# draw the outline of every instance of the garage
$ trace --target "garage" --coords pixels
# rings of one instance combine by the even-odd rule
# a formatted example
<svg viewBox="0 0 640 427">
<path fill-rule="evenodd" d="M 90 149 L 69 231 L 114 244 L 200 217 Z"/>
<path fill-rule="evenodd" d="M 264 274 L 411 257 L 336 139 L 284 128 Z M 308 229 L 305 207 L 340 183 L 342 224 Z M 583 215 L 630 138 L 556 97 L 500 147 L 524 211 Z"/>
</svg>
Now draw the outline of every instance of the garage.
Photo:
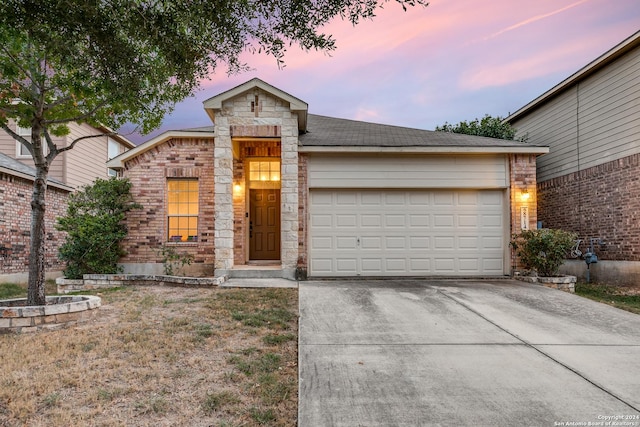
<svg viewBox="0 0 640 427">
<path fill-rule="evenodd" d="M 483 276 L 504 274 L 504 192 L 499 190 L 478 191 L 474 190 L 410 190 L 315 190 L 310 193 L 310 274 L 317 277 L 338 276 Z"/>
<path fill-rule="evenodd" d="M 341 160 L 334 158 L 309 158 L 309 272 L 311 277 L 461 276 L 500 276 L 508 273 L 506 254 L 508 230 L 508 201 L 505 183 L 506 169 L 504 159 L 497 156 L 450 156 L 446 157 L 404 157 L 389 159 L 373 157 Z"/>
</svg>

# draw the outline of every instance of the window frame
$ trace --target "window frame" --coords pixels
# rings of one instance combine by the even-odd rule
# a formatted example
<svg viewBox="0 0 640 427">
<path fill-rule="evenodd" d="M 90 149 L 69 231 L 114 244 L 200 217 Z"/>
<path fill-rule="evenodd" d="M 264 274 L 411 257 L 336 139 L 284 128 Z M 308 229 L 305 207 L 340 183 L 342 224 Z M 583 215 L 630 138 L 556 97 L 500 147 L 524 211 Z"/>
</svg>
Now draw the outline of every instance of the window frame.
<svg viewBox="0 0 640 427">
<path fill-rule="evenodd" d="M 20 159 L 24 159 L 31 158 L 32 156 L 27 147 L 19 140 L 15 138 L 16 144 L 16 158 Z M 26 128 L 16 125 L 16 133 L 20 136 L 29 141 L 31 141 L 31 128 Z M 26 152 L 26 154 L 22 152 L 23 148 Z"/>
<path fill-rule="evenodd" d="M 198 242 L 199 238 L 200 196 L 200 191 L 199 180 L 196 178 L 167 178 L 166 189 L 167 195 L 165 207 L 166 209 L 166 237 L 165 241 L 169 243 L 193 243 Z M 188 183 L 186 189 L 171 189 L 172 184 L 177 182 Z M 195 200 L 190 198 L 195 192 Z M 186 226 L 182 225 L 184 221 L 186 217 Z M 190 224 L 195 218 L 195 225 Z M 195 185 L 195 190 L 190 186 Z M 186 208 L 186 213 L 182 210 Z M 195 213 L 190 210 L 194 209 Z"/>
</svg>

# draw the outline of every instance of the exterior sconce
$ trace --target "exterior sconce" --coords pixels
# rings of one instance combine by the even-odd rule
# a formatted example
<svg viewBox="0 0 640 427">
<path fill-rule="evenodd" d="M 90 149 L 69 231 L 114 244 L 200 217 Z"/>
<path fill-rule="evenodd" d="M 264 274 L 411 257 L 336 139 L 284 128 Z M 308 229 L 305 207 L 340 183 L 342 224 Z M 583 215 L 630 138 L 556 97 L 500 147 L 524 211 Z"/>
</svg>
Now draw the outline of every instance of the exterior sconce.
<svg viewBox="0 0 640 427">
<path fill-rule="evenodd" d="M 529 200 L 530 196 L 530 194 L 527 189 L 522 189 L 520 195 L 521 201 L 526 202 Z"/>
<path fill-rule="evenodd" d="M 235 195 L 240 195 L 241 193 L 242 187 L 239 182 L 238 184 L 237 182 L 234 184 L 233 191 Z"/>
</svg>

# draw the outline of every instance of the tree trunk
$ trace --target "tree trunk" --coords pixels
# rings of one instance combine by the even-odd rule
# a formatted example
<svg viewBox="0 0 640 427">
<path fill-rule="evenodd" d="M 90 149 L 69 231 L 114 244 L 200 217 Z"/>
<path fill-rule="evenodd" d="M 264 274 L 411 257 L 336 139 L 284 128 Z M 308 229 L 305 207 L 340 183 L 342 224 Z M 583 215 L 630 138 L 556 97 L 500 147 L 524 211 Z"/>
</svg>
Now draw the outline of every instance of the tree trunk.
<svg viewBox="0 0 640 427">
<path fill-rule="evenodd" d="M 28 288 L 27 305 L 46 305 L 45 290 L 45 217 L 46 205 L 45 201 L 47 185 L 47 172 L 46 168 L 38 167 L 34 183 L 31 204 L 32 212 L 30 242 Z"/>
</svg>

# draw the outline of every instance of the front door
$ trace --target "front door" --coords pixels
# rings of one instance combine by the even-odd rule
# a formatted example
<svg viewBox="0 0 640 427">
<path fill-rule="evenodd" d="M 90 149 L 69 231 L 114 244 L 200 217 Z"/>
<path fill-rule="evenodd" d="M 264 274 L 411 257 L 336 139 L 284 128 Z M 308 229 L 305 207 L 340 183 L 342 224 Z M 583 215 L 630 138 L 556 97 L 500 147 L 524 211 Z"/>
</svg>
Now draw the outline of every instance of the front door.
<svg viewBox="0 0 640 427">
<path fill-rule="evenodd" d="M 250 189 L 250 260 L 280 260 L 280 189 Z"/>
</svg>

